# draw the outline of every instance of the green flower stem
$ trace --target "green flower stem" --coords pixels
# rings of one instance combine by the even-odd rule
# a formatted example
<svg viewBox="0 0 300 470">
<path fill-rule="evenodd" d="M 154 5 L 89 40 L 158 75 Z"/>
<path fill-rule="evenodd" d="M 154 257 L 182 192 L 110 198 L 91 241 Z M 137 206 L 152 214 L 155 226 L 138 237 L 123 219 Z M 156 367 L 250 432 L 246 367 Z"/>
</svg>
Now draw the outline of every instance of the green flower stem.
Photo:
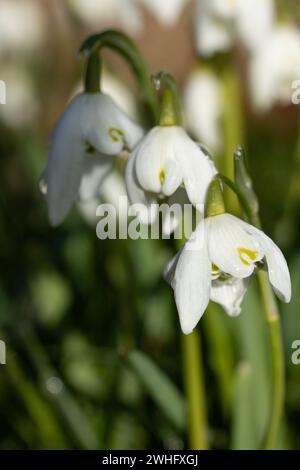
<svg viewBox="0 0 300 470">
<path fill-rule="evenodd" d="M 228 65 L 224 65 L 223 76 L 223 93 L 224 101 L 223 124 L 225 148 L 224 163 L 220 171 L 228 178 L 233 179 L 234 177 L 234 169 L 233 154 L 236 148 L 239 144 L 243 144 L 244 138 L 243 133 L 242 116 L 239 85 L 237 72 L 231 63 Z M 233 194 L 227 191 L 225 193 L 226 206 L 228 207 L 229 212 L 238 213 L 239 209 L 237 201 Z"/>
<path fill-rule="evenodd" d="M 258 281 L 268 330 L 272 362 L 271 366 L 272 376 L 271 404 L 268 424 L 262 445 L 263 450 L 269 450 L 276 449 L 276 446 L 283 410 L 285 390 L 284 365 L 282 339 L 280 320 L 278 309 L 274 294 L 268 279 L 267 274 L 261 270 L 258 274 Z"/>
<path fill-rule="evenodd" d="M 120 32 L 112 30 L 107 30 L 100 33 L 92 35 L 86 39 L 80 47 L 79 54 L 89 60 L 90 55 L 99 52 L 104 48 L 108 48 L 113 50 L 122 56 L 128 63 L 131 67 L 136 77 L 144 99 L 146 110 L 150 115 L 152 124 L 157 122 L 158 114 L 158 105 L 156 95 L 154 91 L 149 70 L 140 52 L 134 42 L 124 34 Z"/>
<path fill-rule="evenodd" d="M 224 418 L 228 418 L 232 402 L 232 398 L 234 374 L 235 365 L 232 339 L 225 320 L 224 314 L 216 303 L 210 302 L 203 318 L 203 322 L 205 337 L 208 343 L 209 349 L 209 362 L 218 383 L 219 395 Z"/>
<path fill-rule="evenodd" d="M 85 92 L 90 93 L 100 93 L 100 86 L 101 66 L 101 62 L 98 53 L 93 53 L 89 55 L 86 63 L 85 78 Z"/>
<path fill-rule="evenodd" d="M 271 396 L 271 403 L 268 422 L 265 435 L 263 439 L 262 448 L 267 450 L 276 448 L 276 444 L 281 420 L 283 412 L 285 389 L 284 367 L 283 354 L 282 337 L 279 313 L 274 293 L 268 279 L 267 272 L 259 271 L 258 276 L 258 280 L 264 313 L 268 330 L 270 345 L 272 379 Z M 259 228 L 262 226 L 258 214 L 255 210 L 255 204 L 252 208 L 248 202 L 246 194 L 235 183 L 231 182 L 226 178 L 222 177 L 223 181 L 236 193 L 245 211 L 249 218 L 250 223 Z"/>
<path fill-rule="evenodd" d="M 207 428 L 206 405 L 204 395 L 202 360 L 200 337 L 198 330 L 188 335 L 182 335 L 182 343 L 183 361 L 184 377 L 188 406 L 188 413 L 189 445 L 191 450 L 204 450 L 208 449 L 207 436 Z"/>
</svg>

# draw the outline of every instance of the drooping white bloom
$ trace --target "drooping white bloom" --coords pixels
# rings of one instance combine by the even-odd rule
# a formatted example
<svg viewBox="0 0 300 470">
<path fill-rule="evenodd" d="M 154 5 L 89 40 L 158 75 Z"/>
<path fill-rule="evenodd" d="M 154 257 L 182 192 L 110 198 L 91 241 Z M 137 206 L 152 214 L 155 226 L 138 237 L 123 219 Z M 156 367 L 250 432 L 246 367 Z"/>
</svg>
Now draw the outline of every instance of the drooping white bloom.
<svg viewBox="0 0 300 470">
<path fill-rule="evenodd" d="M 139 0 L 69 0 L 71 8 L 80 19 L 92 27 L 99 29 L 99 25 L 103 26 L 111 27 L 112 24 L 117 25 L 132 34 L 137 34 L 141 31 L 143 24 L 143 19 L 138 4 L 137 4 Z"/>
<path fill-rule="evenodd" d="M 0 5 L 0 54 L 8 52 L 13 53 L 20 52 L 22 53 L 31 51 L 41 45 L 44 38 L 45 26 L 45 19 L 42 8 L 38 2 L 31 0 L 25 0 L 21 1 L 17 0 L 1 0 Z"/>
<path fill-rule="evenodd" d="M 274 21 L 274 0 L 197 0 L 196 23 L 196 40 L 198 52 L 204 56 L 210 56 L 218 52 L 223 52 L 228 50 L 233 46 L 234 42 L 240 40 L 251 50 L 259 47 L 271 31 Z"/>
<path fill-rule="evenodd" d="M 206 309 L 210 299 L 222 305 L 230 316 L 240 314 L 240 308 L 247 286 L 247 282 L 259 263 L 265 260 L 268 271 L 269 279 L 277 296 L 284 302 L 289 302 L 291 297 L 291 283 L 288 267 L 282 252 L 266 234 L 253 226 L 229 214 L 225 214 L 209 217 L 200 222 L 193 235 L 183 248 L 173 259 L 169 264 L 165 272 L 165 277 L 173 287 L 182 330 L 185 334 L 189 334 L 197 324 Z"/>
<path fill-rule="evenodd" d="M 250 88 L 252 99 L 254 104 L 259 110 L 264 111 L 270 109 L 274 104 L 278 103 L 286 105 L 291 103 L 292 82 L 300 77 L 300 31 L 295 27 L 287 25 L 275 27 L 272 33 L 251 58 L 249 75 L 250 79 Z"/>
<path fill-rule="evenodd" d="M 205 142 L 208 147 L 214 152 L 219 152 L 222 144 L 220 122 L 222 114 L 222 102 L 221 85 L 216 75 L 209 71 L 198 68 L 192 72 L 185 87 L 183 103 L 187 127 L 195 138 L 200 142 Z"/>
<path fill-rule="evenodd" d="M 177 22 L 182 11 L 188 0 L 138 0 L 144 4 L 149 10 L 162 24 L 166 26 L 170 26 Z"/>
<path fill-rule="evenodd" d="M 183 183 L 190 202 L 195 205 L 203 205 L 208 187 L 212 178 L 217 173 L 213 163 L 195 142 L 190 138 L 181 126 L 156 126 L 142 139 L 132 153 L 127 164 L 125 177 L 130 203 L 140 203 L 148 205 L 157 198 L 170 197 Z M 156 215 L 152 213 L 152 219 Z"/>
<path fill-rule="evenodd" d="M 51 140 L 49 158 L 45 174 L 47 189 L 46 196 L 50 221 L 52 225 L 58 225 L 66 215 L 78 193 L 79 187 L 83 193 L 94 192 L 90 183 L 92 178 L 94 186 L 100 183 L 111 167 L 113 160 L 109 163 L 109 156 L 114 156 L 120 153 L 124 148 L 132 149 L 142 136 L 143 132 L 141 128 L 130 119 L 114 102 L 109 96 L 101 93 L 83 93 L 73 99 L 59 120 L 54 130 Z M 87 185 L 80 186 L 83 174 L 88 170 L 90 166 L 92 177 Z"/>
</svg>

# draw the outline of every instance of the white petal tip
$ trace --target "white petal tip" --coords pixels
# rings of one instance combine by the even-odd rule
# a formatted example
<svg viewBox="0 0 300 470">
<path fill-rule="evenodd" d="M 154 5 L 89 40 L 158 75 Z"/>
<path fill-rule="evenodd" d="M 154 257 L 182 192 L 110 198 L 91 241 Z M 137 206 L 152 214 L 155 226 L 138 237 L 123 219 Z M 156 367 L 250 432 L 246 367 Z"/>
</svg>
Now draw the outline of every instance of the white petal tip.
<svg viewBox="0 0 300 470">
<path fill-rule="evenodd" d="M 184 327 L 181 325 L 182 332 L 184 335 L 188 335 L 192 333 L 193 332 L 194 328 L 190 328 L 190 327 L 188 328 Z"/>
<path fill-rule="evenodd" d="M 56 227 L 60 225 L 63 221 L 65 217 L 65 214 L 63 215 L 55 213 L 56 214 L 54 214 L 49 211 L 48 212 L 48 218 L 49 222 L 52 227 Z"/>
</svg>

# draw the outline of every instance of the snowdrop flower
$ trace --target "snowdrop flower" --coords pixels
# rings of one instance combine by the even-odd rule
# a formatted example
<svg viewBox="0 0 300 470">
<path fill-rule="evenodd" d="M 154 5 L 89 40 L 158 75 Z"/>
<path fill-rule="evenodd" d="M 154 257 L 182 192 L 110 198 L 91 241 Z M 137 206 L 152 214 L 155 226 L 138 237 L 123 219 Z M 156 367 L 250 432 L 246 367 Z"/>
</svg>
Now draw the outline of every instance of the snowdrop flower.
<svg viewBox="0 0 300 470">
<path fill-rule="evenodd" d="M 206 309 L 210 299 L 222 305 L 228 314 L 233 316 L 239 314 L 241 309 L 241 303 L 245 294 L 249 278 L 259 265 L 265 260 L 267 266 L 269 279 L 277 296 L 284 302 L 289 302 L 291 297 L 291 283 L 288 267 L 282 252 L 264 232 L 228 213 L 208 217 L 201 221 L 190 239 L 183 248 L 168 265 L 165 274 L 165 278 L 173 287 L 182 330 L 186 334 L 191 333 Z"/>
<path fill-rule="evenodd" d="M 84 22 L 94 28 L 99 28 L 100 23 L 103 27 L 105 24 L 110 28 L 112 23 L 119 24 L 121 28 L 133 34 L 137 34 L 142 30 L 143 22 L 142 15 L 138 6 L 138 0 L 69 0 L 71 7 L 77 16 Z"/>
<path fill-rule="evenodd" d="M 76 197 L 79 190 L 82 196 L 88 198 L 103 179 L 110 169 L 113 161 L 112 157 L 118 154 L 125 148 L 132 149 L 142 136 L 143 132 L 141 128 L 130 119 L 114 102 L 109 96 L 102 93 L 81 93 L 73 99 L 59 120 L 54 130 L 51 140 L 49 158 L 45 174 L 47 190 L 46 195 L 50 223 L 55 226 L 62 222 Z M 89 174 L 88 183 L 84 185 L 83 174 Z"/>
<path fill-rule="evenodd" d="M 196 40 L 198 52 L 204 56 L 210 56 L 218 52 L 228 51 L 233 45 L 236 40 L 241 39 L 247 48 L 252 50 L 260 46 L 271 30 L 274 22 L 274 0 L 197 0 L 196 23 Z"/>
<path fill-rule="evenodd" d="M 252 57 L 250 64 L 250 89 L 253 102 L 256 107 L 261 111 L 265 111 L 269 109 L 276 103 L 285 104 L 290 104 L 291 100 L 292 84 L 294 80 L 300 77 L 300 33 L 296 27 L 286 25 L 278 26 Z"/>
<path fill-rule="evenodd" d="M 187 127 L 195 138 L 200 142 L 205 142 L 208 147 L 214 152 L 219 152 L 222 144 L 221 137 L 220 121 L 222 114 L 222 106 L 221 85 L 215 74 L 208 70 L 198 68 L 192 72 L 185 87 L 183 103 Z"/>
<path fill-rule="evenodd" d="M 143 138 L 134 150 L 129 158 L 125 175 L 128 194 L 131 203 L 141 203 L 148 206 L 157 199 L 171 196 L 183 183 L 190 202 L 195 205 L 203 205 L 207 189 L 216 171 L 213 162 L 189 136 L 181 126 L 156 126 Z M 150 222 L 155 218 L 155 213 L 150 213 Z M 149 215 L 145 213 L 145 224 Z M 144 215 L 140 214 L 143 220 Z"/>
<path fill-rule="evenodd" d="M 0 5 L 0 53 L 13 52 L 27 52 L 39 46 L 43 42 L 45 27 L 45 18 L 41 7 L 38 2 L 31 0 L 25 0 L 21 1 L 17 0 L 1 0 Z"/>
<path fill-rule="evenodd" d="M 166 26 L 170 26 L 177 22 L 182 11 L 188 0 L 140 0 L 140 2 L 144 4 L 148 9 L 162 24 Z"/>
</svg>

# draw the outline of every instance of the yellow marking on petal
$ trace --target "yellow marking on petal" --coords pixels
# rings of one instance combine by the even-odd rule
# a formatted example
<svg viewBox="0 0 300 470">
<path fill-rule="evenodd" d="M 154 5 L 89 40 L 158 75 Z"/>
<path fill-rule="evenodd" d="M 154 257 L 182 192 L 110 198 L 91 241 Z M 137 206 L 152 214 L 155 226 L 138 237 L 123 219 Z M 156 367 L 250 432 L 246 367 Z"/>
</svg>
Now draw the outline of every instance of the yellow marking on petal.
<svg viewBox="0 0 300 470">
<path fill-rule="evenodd" d="M 213 263 L 212 262 L 211 268 L 211 272 L 213 275 L 218 274 L 219 270 L 218 266 L 217 266 Z"/>
<path fill-rule="evenodd" d="M 112 141 L 117 142 L 121 140 L 124 140 L 124 134 L 120 129 L 114 128 L 109 128 L 108 133 L 108 134 Z"/>
<path fill-rule="evenodd" d="M 159 174 L 159 180 L 161 185 L 163 185 L 165 180 L 165 172 L 162 168 Z"/>
<path fill-rule="evenodd" d="M 245 266 L 250 266 L 251 264 L 250 262 L 245 259 L 245 255 L 252 261 L 254 262 L 258 255 L 258 252 L 254 250 L 250 250 L 246 248 L 240 247 L 236 249 L 237 250 L 239 257 L 243 264 L 247 265 Z"/>
</svg>

